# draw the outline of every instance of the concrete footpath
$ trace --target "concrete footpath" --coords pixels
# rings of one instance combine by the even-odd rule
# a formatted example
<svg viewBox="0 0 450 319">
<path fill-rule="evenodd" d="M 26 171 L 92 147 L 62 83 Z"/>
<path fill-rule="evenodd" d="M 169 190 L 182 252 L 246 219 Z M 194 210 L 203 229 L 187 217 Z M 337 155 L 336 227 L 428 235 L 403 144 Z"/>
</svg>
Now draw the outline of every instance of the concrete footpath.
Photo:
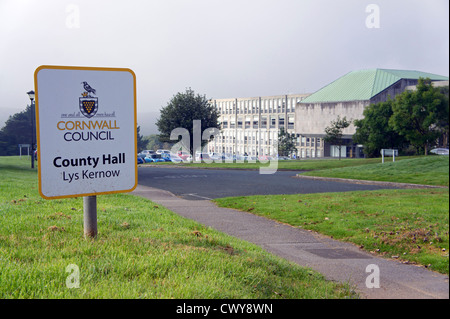
<svg viewBox="0 0 450 319">
<path fill-rule="evenodd" d="M 390 260 L 376 257 L 350 244 L 340 242 L 307 230 L 297 228 L 245 212 L 218 207 L 209 200 L 188 200 L 180 198 L 167 191 L 139 185 L 132 194 L 144 197 L 153 201 L 184 217 L 191 219 L 225 233 L 258 245 L 271 253 L 303 266 L 309 267 L 323 274 L 327 279 L 342 282 L 346 282 L 354 285 L 362 298 L 373 299 L 449 299 L 449 276 L 436 273 L 419 266 L 404 264 L 395 260 Z M 375 277 L 379 272 L 379 288 L 374 287 L 368 288 L 366 282 L 372 287 L 376 282 Z"/>
</svg>

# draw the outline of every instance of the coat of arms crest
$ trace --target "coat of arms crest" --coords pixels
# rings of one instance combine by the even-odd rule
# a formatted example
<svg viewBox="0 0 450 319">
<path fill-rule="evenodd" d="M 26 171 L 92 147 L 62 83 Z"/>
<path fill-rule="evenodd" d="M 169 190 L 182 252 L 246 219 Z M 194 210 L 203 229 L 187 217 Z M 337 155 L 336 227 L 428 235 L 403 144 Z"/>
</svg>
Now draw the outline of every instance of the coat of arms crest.
<svg viewBox="0 0 450 319">
<path fill-rule="evenodd" d="M 96 90 L 91 87 L 86 81 L 82 82 L 84 90 L 85 90 L 81 95 L 83 96 L 79 98 L 79 107 L 81 112 L 85 117 L 90 118 L 94 116 L 97 112 L 98 108 L 98 97 L 94 97 L 90 94 L 96 94 Z"/>
</svg>

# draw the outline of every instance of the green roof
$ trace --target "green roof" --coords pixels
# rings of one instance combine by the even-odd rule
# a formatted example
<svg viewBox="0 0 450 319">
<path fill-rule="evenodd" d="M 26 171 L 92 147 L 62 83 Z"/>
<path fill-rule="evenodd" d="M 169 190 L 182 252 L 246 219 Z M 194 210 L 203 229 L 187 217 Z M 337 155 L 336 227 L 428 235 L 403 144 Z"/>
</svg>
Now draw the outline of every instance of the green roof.
<svg viewBox="0 0 450 319">
<path fill-rule="evenodd" d="M 429 78 L 432 80 L 448 80 L 449 78 L 444 76 L 418 71 L 380 69 L 369 69 L 350 72 L 302 100 L 302 103 L 335 102 L 362 100 L 369 100 L 376 95 L 401 79 L 410 79 Z"/>
</svg>

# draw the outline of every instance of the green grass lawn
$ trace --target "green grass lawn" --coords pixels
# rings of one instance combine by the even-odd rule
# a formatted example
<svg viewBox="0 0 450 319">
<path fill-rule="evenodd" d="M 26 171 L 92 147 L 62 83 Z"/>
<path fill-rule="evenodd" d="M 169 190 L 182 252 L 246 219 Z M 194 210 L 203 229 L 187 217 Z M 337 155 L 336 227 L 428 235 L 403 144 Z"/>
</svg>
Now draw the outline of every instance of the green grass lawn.
<svg viewBox="0 0 450 319">
<path fill-rule="evenodd" d="M 315 231 L 330 236 L 335 239 L 354 243 L 368 251 L 383 256 L 419 264 L 442 273 L 449 274 L 449 196 L 448 189 L 410 189 L 406 190 L 394 190 L 294 195 L 255 196 L 215 199 L 219 206 L 233 208 L 269 218 L 301 228 Z"/>
<path fill-rule="evenodd" d="M 0 298 L 181 298 L 185 299 L 198 298 L 240 298 L 262 299 L 275 298 L 316 299 L 353 298 L 357 297 L 350 287 L 325 280 L 322 275 L 269 254 L 257 246 L 237 239 L 183 218 L 148 200 L 128 194 L 103 195 L 98 197 L 98 238 L 94 240 L 83 238 L 83 207 L 82 198 L 44 200 L 39 196 L 36 170 L 31 170 L 29 160 L 12 157 L 0 157 Z M 79 268 L 79 288 L 68 288 L 66 282 L 73 274 L 72 264 Z"/>
<path fill-rule="evenodd" d="M 335 168 L 329 167 L 323 168 L 315 168 L 315 170 L 303 173 L 300 175 L 327 177 L 356 179 L 363 180 L 384 181 L 406 183 L 431 185 L 440 186 L 449 186 L 449 156 L 423 156 L 416 158 L 409 158 L 394 162 L 390 161 L 385 161 L 385 163 L 366 163 L 368 164 L 349 167 L 341 167 Z"/>
<path fill-rule="evenodd" d="M 319 232 L 337 239 L 354 243 L 373 253 L 425 266 L 442 273 L 449 274 L 448 252 L 449 244 L 449 188 L 428 189 L 391 190 L 300 195 L 257 196 L 217 199 L 218 205 L 246 211 L 298 227 Z M 306 175 L 374 180 L 448 186 L 449 172 L 449 160 L 447 156 L 429 156 L 402 160 L 394 163 L 370 164 L 345 168 L 332 168 L 308 172 Z"/>
</svg>

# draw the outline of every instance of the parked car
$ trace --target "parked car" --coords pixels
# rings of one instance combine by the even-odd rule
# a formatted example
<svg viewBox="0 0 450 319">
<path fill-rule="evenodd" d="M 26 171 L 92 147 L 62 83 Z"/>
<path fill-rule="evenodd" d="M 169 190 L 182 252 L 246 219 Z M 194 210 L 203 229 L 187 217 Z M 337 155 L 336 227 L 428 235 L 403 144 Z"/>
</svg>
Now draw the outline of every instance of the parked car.
<svg viewBox="0 0 450 319">
<path fill-rule="evenodd" d="M 208 153 L 196 152 L 195 156 L 195 160 L 197 161 L 206 160 L 210 160 L 210 157 Z"/>
<path fill-rule="evenodd" d="M 171 153 L 170 150 L 168 150 L 158 149 L 156 152 L 156 154 L 161 154 L 166 153 L 164 154 L 169 154 Z"/>
<path fill-rule="evenodd" d="M 447 148 L 437 148 L 430 150 L 430 154 L 431 153 L 439 155 L 449 155 L 449 149 Z"/>
<path fill-rule="evenodd" d="M 270 156 L 266 155 L 262 155 L 257 158 L 261 161 L 271 161 L 273 158 Z"/>
<path fill-rule="evenodd" d="M 139 153 L 142 154 L 146 156 L 151 154 L 155 154 L 156 152 L 153 150 L 144 150 Z"/>
<path fill-rule="evenodd" d="M 147 162 L 165 162 L 165 161 L 161 156 L 160 154 L 151 154 L 147 156 L 146 155 L 145 160 Z"/>
<path fill-rule="evenodd" d="M 224 161 L 225 161 L 226 158 L 224 154 L 218 153 L 209 153 L 209 157 L 214 161 L 219 161 L 217 162 Z"/>
<path fill-rule="evenodd" d="M 177 155 L 172 153 L 171 152 L 169 159 L 170 157 L 170 161 L 176 163 L 182 163 L 183 161 L 183 159 Z"/>
<path fill-rule="evenodd" d="M 259 159 L 258 158 L 257 156 L 250 156 L 246 155 L 248 156 L 244 156 L 244 160 L 250 162 L 255 162 Z"/>
<path fill-rule="evenodd" d="M 150 157 L 144 157 L 143 159 L 145 163 L 152 163 L 153 161 L 154 160 Z"/>
<path fill-rule="evenodd" d="M 192 161 L 192 157 L 190 153 L 182 151 L 179 151 L 177 154 L 183 161 L 188 162 Z"/>
<path fill-rule="evenodd" d="M 143 164 L 145 162 L 143 158 L 139 156 L 137 156 L 137 164 Z"/>
</svg>

